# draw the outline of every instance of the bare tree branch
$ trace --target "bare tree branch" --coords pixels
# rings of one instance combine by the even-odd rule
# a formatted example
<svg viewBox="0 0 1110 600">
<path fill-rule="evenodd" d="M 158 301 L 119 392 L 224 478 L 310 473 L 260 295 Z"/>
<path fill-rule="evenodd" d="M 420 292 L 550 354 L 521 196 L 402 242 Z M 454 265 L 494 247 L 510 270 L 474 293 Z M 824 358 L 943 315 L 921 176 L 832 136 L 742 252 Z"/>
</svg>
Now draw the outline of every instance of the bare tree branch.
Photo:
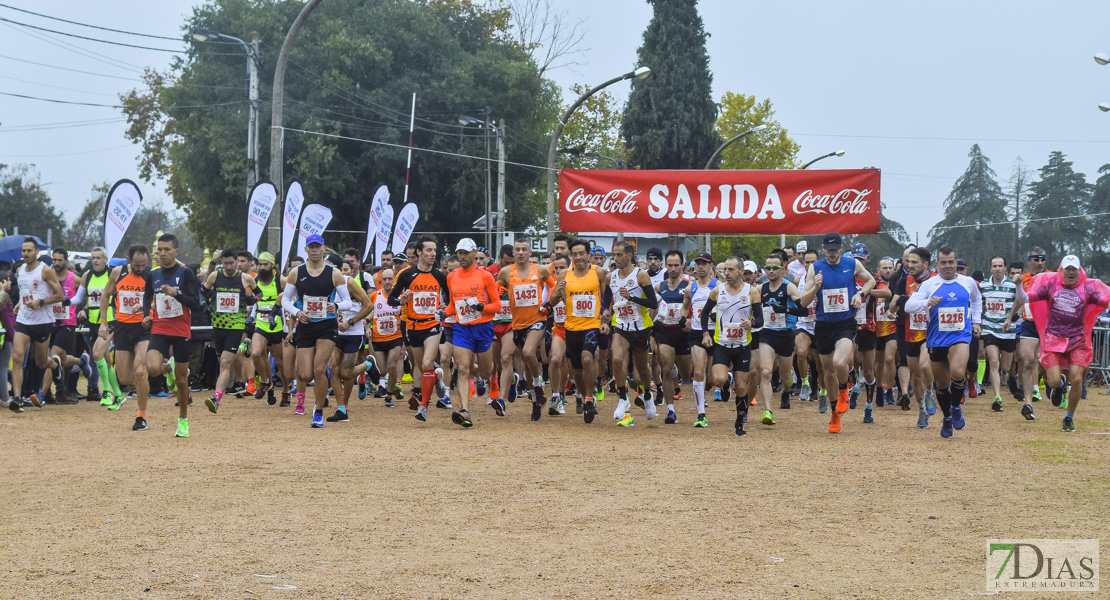
<svg viewBox="0 0 1110 600">
<path fill-rule="evenodd" d="M 534 58 L 537 64 L 541 75 L 552 69 L 582 64 L 575 59 L 590 49 L 581 46 L 587 31 L 584 19 L 571 20 L 568 15 L 568 11 L 557 12 L 553 9 L 551 0 L 509 0 L 512 27 L 517 43 Z"/>
</svg>

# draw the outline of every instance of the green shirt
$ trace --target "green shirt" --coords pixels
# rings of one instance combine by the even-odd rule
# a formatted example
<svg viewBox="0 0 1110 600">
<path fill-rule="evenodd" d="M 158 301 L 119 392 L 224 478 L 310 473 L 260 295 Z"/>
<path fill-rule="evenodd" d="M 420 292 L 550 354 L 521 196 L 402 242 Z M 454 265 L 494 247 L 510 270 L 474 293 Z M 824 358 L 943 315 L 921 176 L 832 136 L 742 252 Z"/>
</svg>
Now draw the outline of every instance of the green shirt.
<svg viewBox="0 0 1110 600">
<path fill-rule="evenodd" d="M 1016 335 L 1013 327 L 1007 332 L 1002 331 L 1004 322 L 1009 315 L 1016 297 L 1017 287 L 1013 281 L 1006 277 L 998 286 L 993 283 L 993 276 L 980 283 L 980 289 L 983 301 L 982 327 L 984 335 L 990 335 L 999 339 L 1014 339 Z"/>
</svg>

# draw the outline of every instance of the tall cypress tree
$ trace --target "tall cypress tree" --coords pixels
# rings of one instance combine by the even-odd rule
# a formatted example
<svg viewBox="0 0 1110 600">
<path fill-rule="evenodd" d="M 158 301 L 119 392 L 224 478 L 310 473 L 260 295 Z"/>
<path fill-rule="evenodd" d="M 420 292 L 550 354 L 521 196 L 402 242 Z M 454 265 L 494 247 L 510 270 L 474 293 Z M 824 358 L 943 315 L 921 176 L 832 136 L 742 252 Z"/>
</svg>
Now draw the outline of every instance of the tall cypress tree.
<svg viewBox="0 0 1110 600">
<path fill-rule="evenodd" d="M 1048 163 L 1039 170 L 1039 180 L 1031 184 L 1027 203 L 1028 209 L 1024 211 L 1023 247 L 1038 245 L 1050 253 L 1048 268 L 1054 269 L 1065 254 L 1075 254 L 1084 259 L 1089 255 L 1092 246 L 1090 237 L 1106 238 L 1105 232 L 1092 232 L 1092 219 L 1086 217 L 1092 194 L 1092 186 L 1086 182 L 1085 174 L 1073 171 L 1072 164 L 1061 151 L 1055 151 L 1050 154 Z"/>
<path fill-rule="evenodd" d="M 1013 235 L 1013 226 L 1008 223 L 1007 202 L 988 159 L 976 143 L 968 154 L 971 159 L 968 167 L 954 185 L 944 204 L 946 216 L 930 230 L 931 245 L 935 247 L 950 246 L 956 250 L 959 257 L 967 261 L 970 270 L 986 270 L 989 266 L 989 261 L 999 248 L 1008 248 Z"/>
<path fill-rule="evenodd" d="M 1093 229 L 1090 238 L 1092 245 L 1090 257 L 1081 257 L 1089 275 L 1097 276 L 1105 280 L 1110 274 L 1110 238 L 1107 234 L 1110 230 L 1110 204 L 1110 164 L 1105 164 L 1097 170 L 1100 175 L 1093 187 L 1087 213 L 1091 221 Z"/>
<path fill-rule="evenodd" d="M 638 64 L 652 69 L 651 76 L 643 80 L 633 80 L 622 126 L 622 135 L 630 152 L 630 165 L 645 169 L 702 169 L 719 144 L 720 139 L 715 130 L 717 108 L 711 94 L 712 75 L 709 71 L 705 32 L 702 20 L 696 8 L 697 0 L 648 0 L 654 10 L 654 15 L 643 35 L 643 43 L 638 52 Z"/>
</svg>

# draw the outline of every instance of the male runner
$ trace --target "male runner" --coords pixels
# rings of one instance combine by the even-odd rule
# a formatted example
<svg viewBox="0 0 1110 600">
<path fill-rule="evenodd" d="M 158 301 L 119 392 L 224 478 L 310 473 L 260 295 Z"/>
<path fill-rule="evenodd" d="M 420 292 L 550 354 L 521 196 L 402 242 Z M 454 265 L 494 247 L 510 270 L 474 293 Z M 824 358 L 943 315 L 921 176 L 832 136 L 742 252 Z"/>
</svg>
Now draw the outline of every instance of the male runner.
<svg viewBox="0 0 1110 600">
<path fill-rule="evenodd" d="M 345 279 L 341 272 L 324 261 L 326 249 L 322 235 L 312 234 L 306 240 L 307 261 L 289 274 L 282 296 L 282 306 L 296 321 L 293 338 L 296 349 L 296 368 L 298 381 L 296 415 L 304 415 L 306 391 L 309 383 L 315 379 L 312 428 L 324 428 L 323 410 L 328 390 L 327 367 L 339 334 L 338 305 L 350 299 Z"/>
<path fill-rule="evenodd" d="M 800 303 L 800 295 L 796 286 L 784 280 L 785 270 L 781 256 L 772 253 L 765 261 L 766 282 L 762 284 L 760 292 L 763 316 L 763 327 L 759 337 L 760 391 L 765 409 L 761 422 L 768 425 L 776 424 L 771 408 L 772 384 L 771 380 L 777 356 L 780 377 L 788 378 L 794 369 L 792 359 L 795 349 L 795 327 L 797 318 L 808 316 L 808 309 Z M 780 409 L 790 409 L 790 386 L 784 382 L 780 402 Z"/>
<path fill-rule="evenodd" d="M 924 310 L 913 312 L 904 309 L 905 302 L 922 284 L 932 278 L 934 273 L 930 270 L 931 254 L 926 248 L 913 247 L 906 252 L 903 263 L 909 273 L 895 281 L 893 290 L 894 296 L 888 308 L 888 314 L 892 317 L 900 312 L 903 314 L 902 325 L 903 334 L 899 337 L 899 353 L 905 360 L 908 368 L 907 377 L 912 383 L 912 389 L 918 405 L 919 416 L 917 427 L 927 429 L 929 417 L 934 414 L 936 409 L 928 400 L 927 390 L 932 387 L 932 376 L 928 360 L 921 359 L 921 349 L 927 337 L 928 319 L 928 312 Z M 910 411 L 910 396 L 904 380 L 900 380 L 901 395 L 898 401 L 903 411 Z"/>
<path fill-rule="evenodd" d="M 1017 310 L 1024 306 L 1025 310 L 1017 344 L 1017 355 L 1025 405 L 1031 408 L 1027 411 L 1024 406 L 1022 412 L 1027 420 L 1034 420 L 1035 416 L 1032 411 L 1032 402 L 1040 400 L 1039 385 L 1039 374 L 1037 358 L 1040 350 L 1040 327 L 1030 307 L 1024 303 L 1016 303 L 1011 312 L 1011 321 L 1015 320 Z M 1022 287 L 1025 292 L 1029 291 L 1034 277 L 1043 273 L 1054 273 L 1045 269 L 1047 259 L 1047 255 L 1044 249 L 1035 245 L 1029 252 L 1027 257 L 1029 268 L 1023 275 Z M 1059 406 L 1062 401 L 1062 393 L 1053 392 L 1052 399 L 1054 406 Z M 1046 387 L 1055 386 L 1059 379 L 1046 381 Z"/>
<path fill-rule="evenodd" d="M 363 319 L 370 314 L 373 308 L 358 276 L 359 272 L 354 270 L 353 263 L 348 260 L 343 262 L 344 275 L 349 299 L 337 304 L 339 321 L 337 341 L 333 353 L 333 375 L 339 383 L 338 389 L 334 390 L 337 397 L 337 409 L 335 414 L 327 418 L 327 422 L 349 422 L 349 399 L 357 381 L 364 372 L 375 378 L 380 377 L 375 357 L 365 357 L 361 353 L 366 343 L 365 329 Z"/>
<path fill-rule="evenodd" d="M 14 391 L 17 396 L 21 395 L 24 372 L 23 365 L 28 346 L 31 346 L 32 358 L 39 369 L 46 371 L 51 365 L 48 341 L 53 330 L 54 318 L 51 305 L 62 301 L 65 297 L 56 273 L 52 268 L 46 268 L 45 263 L 39 260 L 39 248 L 34 240 L 26 237 L 21 246 L 21 254 L 24 264 L 17 269 L 15 280 L 16 285 L 11 292 L 12 298 L 18 298 L 16 305 L 16 329 L 14 337 L 11 374 Z M 37 407 L 41 407 L 43 403 L 39 394 L 30 395 L 30 402 Z M 43 381 L 48 381 L 46 374 Z"/>
<path fill-rule="evenodd" d="M 1058 273 L 1043 273 L 1033 279 L 1027 297 L 1023 290 L 1018 296 L 1019 301 L 1028 300 L 1036 323 L 1042 327 L 1040 361 L 1046 369 L 1047 382 L 1059 381 L 1065 369 L 1071 386 L 1062 425 L 1063 432 L 1075 432 L 1074 415 L 1080 400 L 1087 370 L 1093 359 L 1092 331 L 1100 313 L 1110 304 L 1110 288 L 1097 279 L 1088 279 L 1076 255 L 1067 255 L 1062 259 Z"/>
<path fill-rule="evenodd" d="M 567 311 L 565 327 L 566 333 L 566 349 L 573 377 L 580 393 L 585 394 L 581 412 L 585 423 L 592 423 L 597 414 L 594 395 L 589 393 L 596 380 L 598 365 L 595 361 L 594 354 L 598 347 L 598 335 L 609 332 L 609 325 L 601 320 L 601 300 L 607 289 L 607 279 L 603 270 L 591 263 L 589 242 L 582 239 L 574 239 L 569 244 L 573 266 L 562 275 L 548 301 L 554 304 L 564 300 Z"/>
<path fill-rule="evenodd" d="M 189 365 L 192 310 L 200 310 L 199 284 L 193 272 L 177 261 L 179 247 L 177 238 L 170 233 L 158 237 L 156 255 L 160 268 L 144 271 L 145 288 L 143 299 L 143 325 L 150 328 L 150 339 L 146 355 L 146 365 L 161 374 L 173 373 L 175 388 L 169 390 L 177 393 L 179 412 L 178 424 L 175 437 L 189 438 L 188 406 L 189 402 L 188 369 Z M 138 386 L 138 402 L 141 415 L 145 415 L 149 392 L 149 386 L 145 395 L 142 386 Z M 133 430 L 146 430 L 145 417 L 142 424 L 137 420 Z M 164 365 L 166 357 L 174 361 Z"/>
<path fill-rule="evenodd" d="M 906 312 L 912 313 L 928 310 L 928 331 L 926 341 L 934 379 L 935 393 L 944 417 L 941 429 L 941 437 L 947 439 L 953 438 L 953 429 L 962 430 L 965 426 L 961 403 L 965 392 L 969 346 L 981 327 L 982 298 L 977 283 L 969 277 L 957 274 L 957 259 L 955 251 L 949 247 L 942 247 L 937 254 L 937 276 L 921 284 L 905 303 Z"/>
<path fill-rule="evenodd" d="M 143 299 L 147 287 L 146 278 L 150 258 L 147 248 L 141 245 L 133 245 L 128 250 L 128 264 L 114 268 L 101 298 L 113 303 L 115 321 L 109 322 L 109 312 L 101 311 L 100 315 L 99 340 L 114 347 L 114 361 L 119 382 L 125 386 L 134 383 L 138 397 L 146 397 L 149 393 L 149 379 L 147 375 L 146 358 L 150 335 L 150 326 L 143 321 Z M 147 430 L 144 405 L 139 411 L 132 429 L 136 431 Z M 120 392 L 108 410 L 118 410 L 127 399 L 127 394 Z"/>
<path fill-rule="evenodd" d="M 808 305 L 814 298 L 818 299 L 815 328 L 815 344 L 822 367 L 825 389 L 829 390 L 836 389 L 838 394 L 836 407 L 831 413 L 829 433 L 839 433 L 841 429 L 841 415 L 849 410 L 848 371 L 856 329 L 854 309 L 858 310 L 875 285 L 874 277 L 856 260 L 841 260 L 842 239 L 839 233 L 831 232 L 824 236 L 823 245 L 825 257 L 817 261 L 808 269 L 802 298 L 802 305 Z M 857 289 L 857 278 L 865 283 Z"/>
<path fill-rule="evenodd" d="M 717 287 L 718 281 L 714 276 L 712 256 L 706 251 L 697 255 L 694 260 L 694 276 L 684 294 L 683 305 L 683 315 L 686 319 L 684 330 L 687 334 L 691 345 L 692 386 L 698 413 L 694 427 L 703 428 L 708 426 L 705 408 L 706 379 L 710 352 L 702 345 L 704 331 L 701 324 L 701 317 L 712 290 Z M 710 313 L 711 323 L 714 316 Z"/>
<path fill-rule="evenodd" d="M 813 345 L 816 316 L 816 298 L 807 307 L 807 314 L 798 318 L 796 322 L 795 347 L 800 384 L 799 401 L 819 401 L 819 412 L 823 414 L 828 410 L 828 398 L 824 388 L 820 386 L 819 364 L 816 350 Z M 801 257 L 803 269 L 807 269 L 818 260 L 818 253 L 814 250 L 804 250 Z M 803 271 L 796 284 L 801 296 L 805 286 L 805 272 Z M 804 241 L 798 245 L 804 246 Z"/>
<path fill-rule="evenodd" d="M 384 365 L 392 390 L 386 390 L 384 404 L 386 408 L 393 408 L 394 400 L 399 401 L 404 398 L 401 387 L 403 346 L 400 325 L 401 308 L 388 305 L 388 297 L 394 286 L 394 270 L 386 268 L 379 272 L 379 287 L 367 298 L 373 307 L 372 341 L 375 358 L 374 366 Z M 368 371 L 371 365 L 367 364 Z"/>
<path fill-rule="evenodd" d="M 476 266 L 476 243 L 469 238 L 462 238 L 456 246 L 460 267 L 447 276 L 449 299 L 445 314 L 457 316 L 454 328 L 454 357 L 461 382 L 468 381 L 472 364 L 477 366 L 477 376 L 482 379 L 492 377 L 493 361 L 490 352 L 493 340 L 493 316 L 501 306 L 497 285 L 491 273 Z M 459 390 L 461 409 L 452 413 L 452 422 L 467 428 L 473 425 L 469 408 L 468 390 Z M 492 406 L 498 416 L 505 416 L 505 402 L 499 398 L 492 401 Z M 426 382 L 432 381 L 435 376 L 434 371 L 426 370 L 423 377 Z M 430 394 L 431 386 L 425 383 L 425 394 Z M 534 420 L 538 419 L 535 407 L 533 413 Z"/>
<path fill-rule="evenodd" d="M 564 300 L 560 300 L 554 305 L 550 305 L 551 295 L 549 292 L 547 303 L 551 308 L 545 312 L 551 315 L 552 321 L 550 332 L 550 347 L 548 351 L 549 361 L 549 377 L 552 387 L 552 397 L 548 412 L 552 416 L 564 414 L 566 402 L 564 395 L 566 390 L 564 386 L 568 379 L 566 356 L 566 332 L 565 325 L 567 318 L 566 304 Z M 567 255 L 556 255 L 551 262 L 550 268 L 553 276 L 557 281 L 564 278 L 566 272 L 569 268 L 570 260 Z"/>
<path fill-rule="evenodd" d="M 887 310 L 892 298 L 877 298 L 874 310 L 876 325 L 876 346 L 877 376 L 882 389 L 878 396 L 878 406 L 894 405 L 893 390 L 897 377 L 898 362 L 897 357 L 898 346 L 897 321 Z M 890 290 L 891 280 L 895 272 L 895 265 L 891 258 L 885 256 L 880 262 L 876 288 Z"/>
<path fill-rule="evenodd" d="M 544 341 L 547 314 L 543 301 L 555 282 L 548 268 L 530 262 L 531 245 L 528 239 L 517 239 L 513 247 L 513 264 L 499 270 L 496 283 L 506 290 L 512 317 L 513 346 L 522 353 L 525 376 L 532 384 L 532 421 L 538 421 L 542 413 L 542 406 L 546 403 L 542 374 L 537 356 L 540 344 Z M 506 352 L 503 347 L 501 357 L 502 369 L 500 378 L 503 387 L 513 380 L 510 376 L 513 372 L 512 351 Z"/>
<path fill-rule="evenodd" d="M 723 263 L 724 285 L 718 285 L 711 291 L 700 317 L 702 333 L 701 346 L 713 350 L 713 365 L 712 372 L 715 385 L 722 387 L 732 385 L 736 408 L 735 435 L 742 437 L 747 435 L 744 426 L 748 412 L 747 383 L 751 359 L 751 330 L 764 324 L 759 289 L 742 280 L 740 257 L 732 256 Z M 715 308 L 717 313 L 716 324 L 711 336 L 709 329 L 710 323 L 709 315 Z"/>
<path fill-rule="evenodd" d="M 76 314 L 77 306 L 83 304 L 85 298 L 84 289 L 73 272 L 68 269 L 68 252 L 62 248 L 52 250 L 52 267 L 62 288 L 64 297 L 62 301 L 51 305 L 52 313 L 55 319 L 54 327 L 51 335 L 50 362 L 47 367 L 53 374 L 57 390 L 54 401 L 61 404 L 74 404 L 77 399 L 71 399 L 67 385 L 67 376 L 73 367 L 81 364 L 81 358 L 72 355 L 75 351 L 76 329 L 77 325 Z M 50 387 L 50 377 L 44 376 L 41 398 L 45 401 Z"/>
<path fill-rule="evenodd" d="M 633 365 L 633 385 L 635 390 L 642 386 L 646 389 L 650 386 L 650 373 L 648 359 L 651 319 L 647 312 L 658 308 L 658 301 L 648 273 L 635 265 L 635 246 L 630 242 L 616 242 L 612 259 L 614 268 L 609 274 L 608 288 L 613 297 L 605 297 L 604 302 L 608 309 L 601 315 L 604 320 L 611 320 L 611 329 L 614 334 L 611 341 L 612 368 L 616 383 L 619 400 L 614 416 L 620 426 L 629 427 L 634 425 L 633 417 L 628 411 L 630 404 L 627 385 L 628 359 L 631 353 Z M 644 402 L 645 414 L 649 420 L 656 416 L 655 403 L 648 397 Z"/>
<path fill-rule="evenodd" d="M 268 405 L 277 404 L 268 356 L 273 356 L 283 385 L 282 394 L 282 402 L 289 403 L 293 374 L 291 365 L 287 365 L 283 355 L 282 345 L 284 320 L 279 301 L 285 286 L 285 278 L 276 272 L 274 257 L 268 252 L 262 252 L 258 258 L 259 268 L 255 283 L 261 294 L 256 304 L 255 330 L 252 339 L 251 357 L 254 362 L 256 373 L 263 374 L 263 383 L 254 396 L 260 400 L 266 394 Z"/>
<path fill-rule="evenodd" d="M 204 400 L 211 413 L 217 413 L 231 377 L 231 368 L 244 337 L 248 308 L 256 303 L 261 291 L 257 290 L 253 276 L 240 270 L 241 259 L 234 250 L 224 249 L 220 256 L 222 269 L 210 273 L 203 284 L 203 292 L 211 309 L 213 347 L 219 357 L 220 370 L 213 396 Z M 269 364 L 260 371 L 267 374 L 269 380 Z"/>
<path fill-rule="evenodd" d="M 991 276 L 979 284 L 980 292 L 983 298 L 982 334 L 981 338 L 988 359 L 990 380 L 994 398 L 991 408 L 997 413 L 1003 410 L 1000 386 L 1001 365 L 1010 365 L 1016 344 L 1016 334 L 1008 325 L 1006 321 L 1012 310 L 1017 293 L 1017 284 L 1008 278 L 1006 272 L 1007 262 L 1003 256 L 995 256 L 990 259 Z"/>
<path fill-rule="evenodd" d="M 115 367 L 107 362 L 110 345 L 107 337 L 101 338 L 99 334 L 101 326 L 101 311 L 107 312 L 106 319 L 109 324 L 114 322 L 114 312 L 109 302 L 109 297 L 104 294 L 111 278 L 111 272 L 107 265 L 107 258 L 104 248 L 97 247 L 92 250 L 88 269 L 82 277 L 81 286 L 85 291 L 87 299 L 86 309 L 78 314 L 78 318 L 87 322 L 90 330 L 86 340 L 94 365 L 98 372 L 100 385 L 104 388 L 99 395 L 100 405 L 107 407 L 116 403 L 116 399 L 123 396 L 118 383 Z M 89 395 L 91 400 L 97 390 L 89 389 Z"/>
<path fill-rule="evenodd" d="M 658 350 L 657 356 L 662 369 L 663 396 L 668 400 L 665 424 L 674 424 L 678 422 L 673 402 L 681 382 L 690 378 L 692 369 L 691 346 L 688 334 L 684 329 L 686 321 L 683 311 L 687 289 L 691 283 L 683 277 L 683 254 L 677 250 L 669 250 L 665 258 L 665 279 L 656 286 L 659 304 L 656 322 L 653 329 Z M 697 410 L 699 415 L 704 414 L 704 380 L 703 391 Z M 672 365 L 677 366 L 677 380 L 676 371 Z"/>
</svg>

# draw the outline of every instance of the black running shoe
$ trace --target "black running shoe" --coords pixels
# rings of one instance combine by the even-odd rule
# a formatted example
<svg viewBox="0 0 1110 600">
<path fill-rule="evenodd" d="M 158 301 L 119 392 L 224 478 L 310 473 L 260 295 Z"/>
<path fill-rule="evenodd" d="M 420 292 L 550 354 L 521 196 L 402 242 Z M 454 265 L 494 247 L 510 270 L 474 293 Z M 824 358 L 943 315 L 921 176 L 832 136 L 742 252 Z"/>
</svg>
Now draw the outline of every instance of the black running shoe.
<svg viewBox="0 0 1110 600">
<path fill-rule="evenodd" d="M 22 404 L 22 400 L 18 398 L 11 398 L 8 405 L 9 410 L 16 413 L 20 413 L 24 412 Z"/>
<path fill-rule="evenodd" d="M 345 412 L 337 409 L 335 413 L 325 419 L 328 422 L 349 422 L 349 415 Z"/>
<path fill-rule="evenodd" d="M 385 398 L 388 394 L 384 386 L 379 385 L 374 393 L 374 398 Z"/>
<path fill-rule="evenodd" d="M 267 404 L 272 406 L 277 404 L 277 397 L 272 386 L 267 393 Z"/>
<path fill-rule="evenodd" d="M 287 407 L 291 405 L 291 394 L 288 392 L 282 392 L 281 401 L 280 399 L 279 407 Z"/>
<path fill-rule="evenodd" d="M 991 410 L 995 412 L 1003 412 L 1003 406 L 1000 400 L 996 399 L 991 406 Z"/>
<path fill-rule="evenodd" d="M 1073 422 L 1073 418 L 1065 416 L 1062 422 L 1062 432 L 1077 432 Z"/>
<path fill-rule="evenodd" d="M 588 424 L 593 422 L 594 419 L 597 414 L 597 411 L 595 406 L 595 402 L 590 401 L 584 403 L 583 413 L 584 417 L 584 422 Z"/>
<path fill-rule="evenodd" d="M 538 402 L 533 402 L 532 405 L 531 421 L 539 421 L 542 415 L 542 408 L 545 404 Z"/>
<path fill-rule="evenodd" d="M 785 390 L 787 391 L 782 392 L 780 403 L 780 409 L 791 409 L 790 400 L 790 395 L 789 390 Z"/>
<path fill-rule="evenodd" d="M 1054 407 L 1059 407 L 1063 405 L 1064 399 L 1066 392 L 1066 387 L 1062 386 L 1059 386 L 1052 389 L 1051 394 L 1051 402 Z"/>
<path fill-rule="evenodd" d="M 135 421 L 132 428 L 133 431 L 144 431 L 148 429 L 148 425 L 144 417 L 136 417 Z"/>
<path fill-rule="evenodd" d="M 576 397 L 576 413 L 580 415 L 584 413 L 584 406 L 583 399 L 579 397 Z"/>
<path fill-rule="evenodd" d="M 902 410 L 906 411 L 910 410 L 910 396 L 907 394 L 902 394 L 899 399 L 899 403 Z"/>
</svg>

